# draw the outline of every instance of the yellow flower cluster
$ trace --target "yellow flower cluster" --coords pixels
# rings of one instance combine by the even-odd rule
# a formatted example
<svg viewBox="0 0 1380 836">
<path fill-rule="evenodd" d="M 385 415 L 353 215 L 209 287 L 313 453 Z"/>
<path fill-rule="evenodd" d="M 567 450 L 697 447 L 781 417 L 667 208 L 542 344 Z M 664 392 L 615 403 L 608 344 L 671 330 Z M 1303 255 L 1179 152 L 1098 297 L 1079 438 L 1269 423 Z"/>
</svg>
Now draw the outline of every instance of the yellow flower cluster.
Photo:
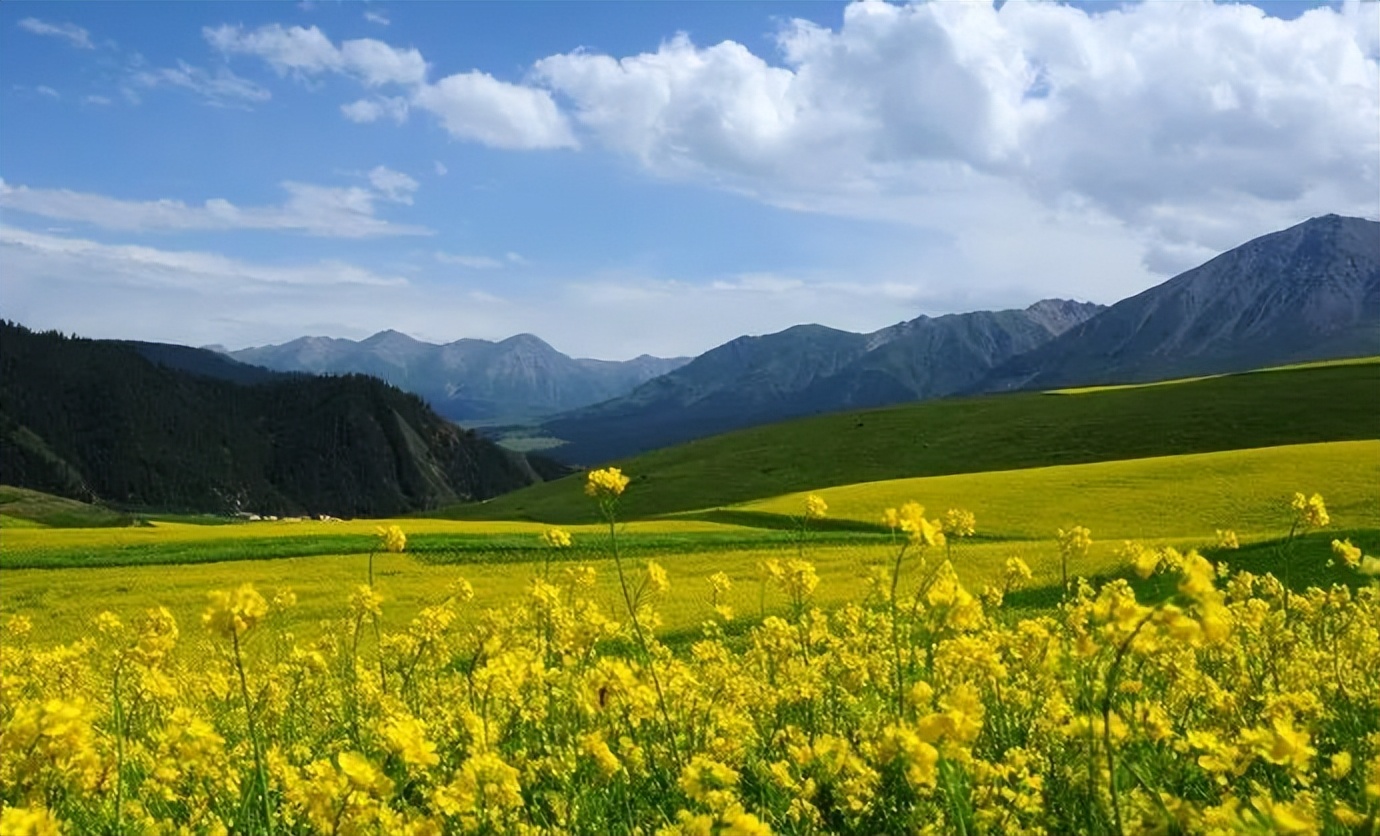
<svg viewBox="0 0 1380 836">
<path fill-rule="evenodd" d="M 257 625 L 268 613 L 268 602 L 251 585 L 245 584 L 232 591 L 215 591 L 208 594 L 210 605 L 202 617 L 203 624 L 214 633 L 226 638 L 241 636 Z M 174 625 L 172 639 L 177 638 Z"/>
<path fill-rule="evenodd" d="M 974 536 L 976 529 L 976 518 L 972 512 L 961 508 L 952 508 L 947 511 L 943 518 L 943 530 L 947 535 L 960 538 Z"/>
<path fill-rule="evenodd" d="M 621 496 L 630 481 L 619 468 L 609 467 L 588 472 L 584 492 L 589 496 L 601 499 L 612 499 Z"/>
<path fill-rule="evenodd" d="M 466 607 L 474 592 L 463 582 L 408 621 L 379 618 L 384 599 L 368 584 L 355 590 L 334 626 L 309 643 L 276 629 L 264 597 L 250 586 L 213 595 L 204 622 L 215 640 L 206 648 L 184 640 L 167 609 L 128 619 L 98 615 L 88 636 L 70 645 L 41 646 L 23 621 L 7 622 L 0 645 L 0 836 L 15 834 L 446 834 L 740 836 L 906 833 L 931 834 L 1179 833 L 1196 835 L 1373 833 L 1380 806 L 1380 584 L 1294 590 L 1269 575 L 1225 572 L 1197 552 L 1128 543 L 1121 554 L 1144 575 L 1159 574 L 1160 598 L 1145 598 L 1128 580 L 1074 581 L 1058 605 L 1036 612 L 1000 608 L 1001 593 L 1031 581 L 1031 568 L 1015 556 L 1005 562 L 1003 590 L 974 596 L 948 560 L 908 549 L 942 529 L 910 504 L 886 515 L 907 537 L 883 593 L 825 609 L 813 603 L 820 579 L 813 565 L 797 556 L 763 563 L 775 612 L 729 636 L 718 620 L 674 648 L 607 609 L 586 566 L 534 578 L 527 597 L 481 613 Z M 654 593 L 670 587 L 664 568 L 649 560 L 638 589 Z M 1362 550 L 1340 539 L 1333 547 L 1339 563 L 1360 569 Z M 655 623 L 654 596 L 639 593 L 633 605 L 643 625 Z M 707 579 L 710 606 L 733 588 L 722 571 Z M 1091 537 L 1075 528 L 1064 537 L 1070 554 L 1086 549 Z M 364 620 L 379 629 L 377 640 L 360 640 Z"/>
<path fill-rule="evenodd" d="M 1320 528 L 1325 527 L 1329 524 L 1330 520 L 1323 498 L 1317 493 L 1308 498 L 1302 493 L 1295 493 L 1291 506 L 1295 513 L 1298 524 L 1304 528 Z"/>
<path fill-rule="evenodd" d="M 572 538 L 569 532 L 559 528 L 548 528 L 541 536 L 543 543 L 550 547 L 559 549 L 564 548 L 569 548 L 572 544 Z"/>
<path fill-rule="evenodd" d="M 385 528 L 381 526 L 376 528 L 379 550 L 392 553 L 400 553 L 405 550 L 406 542 L 406 536 L 401 527 L 395 524 Z"/>
<path fill-rule="evenodd" d="M 915 502 L 906 502 L 899 509 L 887 508 L 883 513 L 882 524 L 894 532 L 898 530 L 907 535 L 909 544 L 923 548 L 934 546 L 943 546 L 945 542 L 944 526 L 941 520 L 929 520 L 924 518 L 924 507 Z"/>
<path fill-rule="evenodd" d="M 825 500 L 821 497 L 814 494 L 809 494 L 805 500 L 805 518 L 810 519 L 823 519 L 827 514 L 828 506 Z"/>
</svg>

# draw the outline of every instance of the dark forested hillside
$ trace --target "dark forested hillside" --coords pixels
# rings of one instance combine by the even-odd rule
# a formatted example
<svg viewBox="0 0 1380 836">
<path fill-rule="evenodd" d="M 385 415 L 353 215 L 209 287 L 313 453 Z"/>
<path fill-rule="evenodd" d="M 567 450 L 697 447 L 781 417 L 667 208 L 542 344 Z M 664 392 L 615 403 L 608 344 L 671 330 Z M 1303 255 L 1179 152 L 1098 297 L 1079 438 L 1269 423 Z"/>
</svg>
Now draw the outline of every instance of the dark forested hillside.
<svg viewBox="0 0 1380 836">
<path fill-rule="evenodd" d="M 0 324 L 0 481 L 84 500 L 99 500 L 126 508 L 287 514 L 388 515 L 494 496 L 558 473 L 558 466 L 506 451 L 438 417 L 417 397 L 365 376 L 244 375 L 255 383 L 233 382 L 214 372 L 220 359 L 208 352 L 204 368 L 183 348 L 173 364 L 164 356 L 149 357 L 143 345 L 41 334 L 7 322 Z"/>
</svg>

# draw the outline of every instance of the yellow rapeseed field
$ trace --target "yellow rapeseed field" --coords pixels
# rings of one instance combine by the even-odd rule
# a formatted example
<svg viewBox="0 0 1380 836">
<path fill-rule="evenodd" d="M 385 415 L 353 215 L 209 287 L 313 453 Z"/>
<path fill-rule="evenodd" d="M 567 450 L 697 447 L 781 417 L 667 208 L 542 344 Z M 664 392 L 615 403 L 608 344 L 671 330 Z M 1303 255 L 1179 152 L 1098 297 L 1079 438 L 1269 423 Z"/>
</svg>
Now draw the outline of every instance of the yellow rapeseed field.
<svg viewBox="0 0 1380 836">
<path fill-rule="evenodd" d="M 226 581 L 203 595 L 195 618 L 152 603 L 135 615 L 98 614 L 79 638 L 53 645 L 22 615 L 7 618 L 0 648 L 0 834 L 613 834 L 747 836 L 755 834 L 1380 833 L 1380 559 L 1339 538 L 1327 558 L 1352 582 L 1298 593 L 1271 576 L 1229 571 L 1194 550 L 1144 542 L 1119 542 L 1108 559 L 1163 586 L 1166 595 L 1141 600 L 1125 579 L 1091 583 L 1080 577 L 1102 544 L 1082 525 L 1061 526 L 1042 574 L 1057 573 L 1057 605 L 1024 618 L 1004 601 L 1036 581 L 1027 560 L 1012 554 L 974 576 L 954 569 L 981 553 L 982 518 L 959 506 L 928 510 L 907 500 L 871 515 L 892 533 L 859 561 L 868 581 L 841 598 L 830 591 L 839 574 L 820 570 L 809 534 L 837 510 L 828 493 L 802 497 L 794 510 L 799 534 L 792 548 L 753 556 L 752 572 L 663 564 L 623 554 L 616 518 L 627 480 L 613 468 L 590 473 L 585 489 L 606 519 L 610 557 L 596 567 L 566 560 L 528 566 L 521 593 L 486 607 L 481 565 L 427 567 L 427 604 L 405 615 L 391 606 L 409 544 L 406 520 L 378 527 L 374 552 L 341 562 L 335 607 L 313 604 L 331 623 L 309 639 L 290 627 L 305 601 L 286 586 Z M 1303 569 L 1295 545 L 1337 524 L 1323 495 L 1301 491 L 1276 509 L 1275 556 L 1286 572 Z M 693 588 L 702 624 L 698 638 L 676 653 L 657 637 L 676 587 Z M 263 562 L 144 568 L 206 581 L 212 567 L 284 566 L 283 580 L 300 579 L 305 563 Z M 545 548 L 562 553 L 580 533 L 543 529 Z M 1217 549 L 1240 545 L 1233 530 L 1212 532 Z"/>
<path fill-rule="evenodd" d="M 1022 540 L 1044 538 L 1057 528 L 1075 523 L 1087 526 L 1104 539 L 1173 537 L 1200 533 L 1207 538 L 1218 528 L 1275 536 L 1281 500 L 1301 484 L 1329 485 L 1332 512 L 1338 526 L 1380 527 L 1380 440 L 1309 444 L 947 476 L 880 481 L 819 490 L 834 516 L 873 522 L 878 508 L 914 497 L 937 497 L 944 502 L 980 511 L 985 535 Z M 738 506 L 745 510 L 789 514 L 804 501 L 804 494 L 793 494 Z"/>
</svg>

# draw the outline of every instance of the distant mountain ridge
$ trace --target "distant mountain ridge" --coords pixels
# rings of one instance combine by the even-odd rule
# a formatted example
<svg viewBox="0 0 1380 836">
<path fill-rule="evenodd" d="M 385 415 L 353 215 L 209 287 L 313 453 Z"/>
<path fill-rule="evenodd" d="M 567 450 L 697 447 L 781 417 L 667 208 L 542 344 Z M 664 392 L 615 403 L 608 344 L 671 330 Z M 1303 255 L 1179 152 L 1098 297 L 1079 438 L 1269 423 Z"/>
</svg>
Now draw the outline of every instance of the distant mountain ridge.
<svg viewBox="0 0 1380 836">
<path fill-rule="evenodd" d="M 1243 370 L 1298 362 L 1380 353 L 1380 222 L 1328 214 L 1252 240 L 1157 286 L 1110 306 L 1098 315 L 1073 326 L 1056 339 L 1001 364 L 969 391 L 976 392 L 1146 381 Z"/>
<path fill-rule="evenodd" d="M 1023 310 L 983 311 L 934 317 L 923 316 L 866 335 L 814 325 L 800 325 L 766 336 L 738 338 L 711 350 L 682 367 L 639 386 L 626 396 L 546 419 L 540 429 L 567 443 L 551 452 L 564 461 L 589 464 L 747 426 L 823 412 L 944 396 L 973 385 L 999 363 L 1055 338 L 1063 330 L 1096 314 L 1103 306 L 1066 300 L 1044 300 Z"/>
<path fill-rule="evenodd" d="M 1251 369 L 1311 360 L 1380 354 L 1380 222 L 1327 215 L 1254 239 L 1158 286 L 1109 307 L 1048 299 L 1020 311 L 978 312 L 912 320 L 865 336 L 805 325 L 772 335 L 734 340 L 623 397 L 545 419 L 539 432 L 567 443 L 549 453 L 571 463 L 592 464 L 735 429 L 820 412 L 878 406 L 944 396 L 1066 386 L 1138 382 Z"/>
<path fill-rule="evenodd" d="M 279 371 L 368 374 L 419 395 L 443 416 L 458 422 L 523 421 L 576 408 L 622 395 L 640 384 L 683 365 L 689 358 L 660 358 L 644 355 L 625 362 L 570 358 L 532 334 L 520 334 L 498 342 L 466 338 L 442 345 L 420 341 L 390 329 L 361 341 L 324 337 L 303 337 L 287 343 L 226 352 L 234 360 Z"/>
<path fill-rule="evenodd" d="M 277 373 L 245 365 L 204 350 L 162 344 L 78 339 L 0 321 L 0 467 L 5 483 L 85 501 L 98 500 L 125 508 L 229 513 L 241 510 L 282 515 L 389 516 L 491 497 L 566 472 L 555 463 L 505 450 L 436 416 L 421 400 L 373 378 L 357 375 L 326 377 Z"/>
</svg>

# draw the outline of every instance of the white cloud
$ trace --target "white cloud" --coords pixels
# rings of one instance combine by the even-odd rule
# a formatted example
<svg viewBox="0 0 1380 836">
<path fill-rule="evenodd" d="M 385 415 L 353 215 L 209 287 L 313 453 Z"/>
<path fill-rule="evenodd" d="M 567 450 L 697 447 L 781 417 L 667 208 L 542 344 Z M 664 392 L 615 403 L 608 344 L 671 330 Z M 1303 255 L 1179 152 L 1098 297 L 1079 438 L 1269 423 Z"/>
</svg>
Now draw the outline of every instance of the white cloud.
<svg viewBox="0 0 1380 836">
<path fill-rule="evenodd" d="M 396 287 L 407 285 L 406 279 L 381 275 L 354 265 L 330 261 L 294 266 L 255 264 L 212 253 L 167 250 L 143 246 L 105 244 L 89 240 L 36 233 L 0 224 L 0 249 L 6 252 L 11 271 L 8 280 L 18 277 L 61 276 L 90 283 L 246 292 L 279 286 L 327 287 L 349 285 Z"/>
<path fill-rule="evenodd" d="M 402 97 L 375 97 L 370 99 L 362 99 L 341 106 L 342 113 L 349 119 L 357 123 L 370 123 L 386 117 L 399 124 L 405 122 L 410 109 L 407 100 Z"/>
<path fill-rule="evenodd" d="M 56 328 L 88 336 L 160 340 L 192 345 L 220 342 L 239 345 L 270 341 L 287 334 L 334 332 L 350 323 L 373 323 L 399 299 L 417 300 L 419 295 L 406 279 L 346 262 L 320 261 L 279 264 L 242 260 L 215 253 L 108 244 L 83 239 L 41 234 L 0 225 L 0 291 L 5 299 L 6 315 L 33 327 Z"/>
<path fill-rule="evenodd" d="M 258 56 L 280 73 L 306 78 L 332 72 L 352 76 L 369 88 L 396 85 L 406 89 L 410 97 L 375 97 L 344 104 L 341 109 L 346 118 L 363 124 L 388 117 L 401 124 L 412 107 L 431 112 L 452 136 L 506 149 L 576 148 L 578 144 L 566 118 L 546 89 L 505 82 L 479 71 L 454 74 L 429 84 L 426 62 L 416 48 L 397 48 L 376 39 L 345 40 L 338 46 L 317 27 L 285 27 L 275 23 L 252 30 L 226 25 L 202 29 L 207 42 L 223 53 Z"/>
<path fill-rule="evenodd" d="M 439 161 L 434 161 L 434 171 L 437 176 L 445 176 L 449 170 L 445 164 Z"/>
<path fill-rule="evenodd" d="M 286 202 L 278 206 L 239 207 L 220 197 L 208 200 L 197 206 L 174 200 L 133 201 L 67 190 L 11 186 L 0 179 L 0 207 L 49 218 L 86 223 L 109 229 L 136 231 L 173 231 L 251 229 L 301 232 L 315 236 L 357 238 L 381 236 L 431 234 L 426 228 L 394 223 L 375 217 L 375 201 L 381 197 L 395 201 L 411 195 L 404 182 L 390 179 L 387 173 L 382 178 L 391 185 L 391 193 L 355 187 L 328 187 L 289 181 L 281 184 L 288 194 Z"/>
<path fill-rule="evenodd" d="M 731 41 L 703 48 L 678 35 L 652 53 L 621 57 L 578 51 L 537 61 L 532 74 L 571 106 L 578 126 L 602 145 L 628 155 L 650 173 L 716 185 L 795 209 L 881 218 L 939 229 L 971 242 L 993 223 L 980 217 L 946 221 L 952 199 L 983 195 L 1007 200 L 996 216 L 1029 199 L 1041 213 L 1101 218 L 1136 238 L 1157 272 L 1189 266 L 1184 261 L 1325 211 L 1376 215 L 1380 190 L 1380 3 L 1318 8 L 1286 22 L 1247 4 L 1198 2 L 1151 2 L 1089 11 L 1052 3 L 852 4 L 837 31 L 796 20 L 779 34 L 780 66 Z"/>
<path fill-rule="evenodd" d="M 260 57 L 281 74 L 290 74 L 306 77 L 332 72 L 351 75 L 370 88 L 388 84 L 413 85 L 424 82 L 427 67 L 419 51 L 412 48 L 395 48 L 375 39 L 346 40 L 338 47 L 316 27 L 284 27 L 279 24 L 272 24 L 250 31 L 234 26 L 205 27 L 202 34 L 213 47 L 226 54 L 248 54 Z"/>
<path fill-rule="evenodd" d="M 68 23 L 53 24 L 31 17 L 19 20 L 18 27 L 34 34 L 60 38 L 66 40 L 74 47 L 85 49 L 94 49 L 94 45 L 91 41 L 87 30 L 79 26 Z"/>
<path fill-rule="evenodd" d="M 235 74 L 227 68 L 219 66 L 214 73 L 179 60 L 177 67 L 146 69 L 135 70 L 128 78 L 130 84 L 144 88 L 172 87 L 188 90 L 202 97 L 204 102 L 216 106 L 243 107 L 249 104 L 266 101 L 271 98 L 271 92 L 256 83 Z"/>
<path fill-rule="evenodd" d="M 475 140 L 494 147 L 516 149 L 573 148 L 577 143 L 565 118 L 547 91 L 500 81 L 485 73 L 474 71 L 449 76 L 418 88 L 413 95 L 413 104 L 436 115 L 450 134 L 457 138 Z"/>
<path fill-rule="evenodd" d="M 35 91 L 44 96 L 55 99 L 60 99 L 61 95 L 57 90 L 49 86 L 44 85 L 40 85 L 35 88 Z"/>
<path fill-rule="evenodd" d="M 380 25 L 387 26 L 392 23 L 385 13 L 377 10 L 366 10 L 363 16 L 366 21 Z"/>
<path fill-rule="evenodd" d="M 434 255 L 436 261 L 442 264 L 459 266 L 463 268 L 484 270 L 504 267 L 504 262 L 495 257 L 455 254 L 437 251 Z"/>
<path fill-rule="evenodd" d="M 97 106 L 107 106 L 112 104 L 112 100 L 106 96 L 98 95 L 86 95 L 83 100 L 84 103 Z"/>
<path fill-rule="evenodd" d="M 407 174 L 390 169 L 381 165 L 368 172 L 368 178 L 375 191 L 385 198 L 398 203 L 412 204 L 412 195 L 419 187 L 419 183 Z"/>
<path fill-rule="evenodd" d="M 584 278 L 523 292 L 487 269 L 503 264 L 499 258 L 438 253 L 438 263 L 469 267 L 473 272 L 434 270 L 444 281 L 406 280 L 389 272 L 333 261 L 273 265 L 212 253 L 112 244 L 0 226 L 0 289 L 9 316 L 36 328 L 57 328 L 89 336 L 165 340 L 198 346 L 212 342 L 235 346 L 282 342 L 310 333 L 359 338 L 389 327 L 442 342 L 464 337 L 496 339 L 531 331 L 573 355 L 623 359 L 647 352 L 664 355 L 696 354 L 744 333 L 764 333 L 819 319 L 828 310 L 828 326 L 870 331 L 902 317 L 878 317 L 878 308 L 897 308 L 899 299 L 942 305 L 944 300 L 916 283 L 837 282 L 824 279 L 760 275 L 725 277 L 720 285 L 641 278 Z"/>
</svg>

